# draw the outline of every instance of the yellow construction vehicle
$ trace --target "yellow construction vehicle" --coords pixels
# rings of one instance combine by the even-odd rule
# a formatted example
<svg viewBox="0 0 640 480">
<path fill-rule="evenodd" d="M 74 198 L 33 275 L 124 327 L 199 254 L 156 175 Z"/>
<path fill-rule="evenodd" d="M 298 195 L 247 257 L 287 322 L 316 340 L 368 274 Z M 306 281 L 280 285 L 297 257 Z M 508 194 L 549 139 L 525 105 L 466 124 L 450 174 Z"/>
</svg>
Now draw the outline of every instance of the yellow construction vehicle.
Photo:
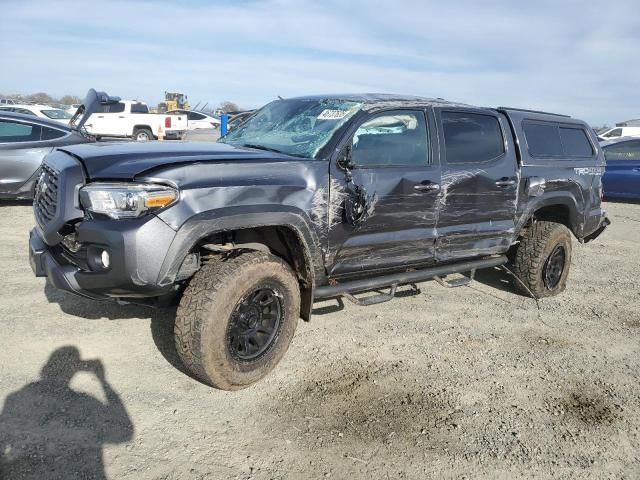
<svg viewBox="0 0 640 480">
<path fill-rule="evenodd" d="M 165 91 L 165 101 L 158 103 L 158 113 L 163 113 L 174 110 L 179 109 L 184 110 L 188 110 L 190 107 L 186 94 L 174 92 L 169 92 Z"/>
</svg>

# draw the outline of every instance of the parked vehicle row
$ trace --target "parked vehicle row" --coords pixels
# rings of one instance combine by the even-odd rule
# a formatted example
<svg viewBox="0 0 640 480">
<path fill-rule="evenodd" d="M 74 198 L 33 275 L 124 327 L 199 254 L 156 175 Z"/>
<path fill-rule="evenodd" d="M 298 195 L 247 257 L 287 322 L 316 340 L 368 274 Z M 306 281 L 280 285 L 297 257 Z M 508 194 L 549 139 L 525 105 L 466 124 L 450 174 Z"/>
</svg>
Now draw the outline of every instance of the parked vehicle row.
<svg viewBox="0 0 640 480">
<path fill-rule="evenodd" d="M 73 115 L 64 110 L 46 105 L 34 104 L 15 104 L 0 106 L 0 112 L 10 112 L 23 114 L 56 121 L 63 124 L 68 124 Z"/>
</svg>

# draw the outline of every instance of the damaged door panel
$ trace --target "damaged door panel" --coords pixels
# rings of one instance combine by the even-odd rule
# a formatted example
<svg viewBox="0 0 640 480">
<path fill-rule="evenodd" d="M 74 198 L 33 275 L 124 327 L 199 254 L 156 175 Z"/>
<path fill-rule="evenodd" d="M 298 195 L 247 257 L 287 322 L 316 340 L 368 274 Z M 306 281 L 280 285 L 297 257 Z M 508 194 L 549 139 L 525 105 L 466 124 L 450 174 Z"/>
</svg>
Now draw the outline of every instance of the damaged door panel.
<svg viewBox="0 0 640 480">
<path fill-rule="evenodd" d="M 332 276 L 374 269 L 381 269 L 416 263 L 431 263 L 434 258 L 435 231 L 440 175 L 439 165 L 432 162 L 431 144 L 424 110 L 389 110 L 374 114 L 362 120 L 347 137 L 343 157 L 331 165 L 331 204 L 342 207 L 341 217 L 337 212 L 331 215 L 336 221 L 330 222 L 328 272 Z"/>
<path fill-rule="evenodd" d="M 439 262 L 474 256 L 502 253 L 511 245 L 514 233 L 514 223 L 519 179 L 516 152 L 506 119 L 496 112 L 447 108 L 435 110 L 440 125 L 439 136 L 441 147 L 442 174 L 438 208 L 436 257 Z"/>
</svg>

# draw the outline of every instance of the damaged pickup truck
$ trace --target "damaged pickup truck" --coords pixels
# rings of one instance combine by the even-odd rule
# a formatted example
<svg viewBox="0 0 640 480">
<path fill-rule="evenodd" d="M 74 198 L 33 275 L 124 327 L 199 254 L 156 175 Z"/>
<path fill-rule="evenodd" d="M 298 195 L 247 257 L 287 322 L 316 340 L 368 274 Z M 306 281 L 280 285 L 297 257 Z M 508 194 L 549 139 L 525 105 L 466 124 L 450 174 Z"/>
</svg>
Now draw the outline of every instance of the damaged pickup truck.
<svg viewBox="0 0 640 480">
<path fill-rule="evenodd" d="M 521 288 L 538 298 L 558 294 L 565 289 L 571 261 L 572 236 L 585 243 L 599 235 L 609 223 L 601 204 L 604 156 L 593 133 L 584 122 L 562 115 L 507 108 L 484 108 L 416 97 L 366 94 L 305 97 L 273 101 L 216 144 L 163 142 L 90 144 L 58 148 L 46 157 L 34 200 L 36 226 L 30 234 L 30 261 L 36 276 L 46 276 L 55 287 L 89 298 L 149 303 L 173 295 L 180 299 L 175 322 L 175 345 L 182 360 L 195 377 L 215 387 L 232 390 L 245 387 L 264 377 L 286 353 L 300 317 L 309 321 L 314 300 L 344 296 L 365 305 L 392 299 L 397 286 L 458 273 L 509 264 Z M 390 292 L 359 299 L 353 295 L 385 288 Z"/>
</svg>

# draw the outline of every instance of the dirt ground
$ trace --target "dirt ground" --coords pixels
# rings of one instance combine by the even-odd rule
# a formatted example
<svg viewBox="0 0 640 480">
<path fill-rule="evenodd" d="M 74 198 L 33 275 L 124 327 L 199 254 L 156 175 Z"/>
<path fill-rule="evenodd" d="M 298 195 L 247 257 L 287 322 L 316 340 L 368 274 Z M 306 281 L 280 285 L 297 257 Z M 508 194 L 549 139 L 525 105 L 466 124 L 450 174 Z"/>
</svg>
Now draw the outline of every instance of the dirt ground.
<svg viewBox="0 0 640 480">
<path fill-rule="evenodd" d="M 405 287 L 403 297 L 378 306 L 336 308 L 336 302 L 319 303 L 312 323 L 300 322 L 292 347 L 276 370 L 260 384 L 235 393 L 218 391 L 198 383 L 181 371 L 172 344 L 172 312 L 93 302 L 55 291 L 31 274 L 27 257 L 27 237 L 33 221 L 29 205 L 0 206 L 0 261 L 4 271 L 0 283 L 0 479 L 39 478 L 179 479 L 440 478 L 640 478 L 640 279 L 640 204 L 606 203 L 613 223 L 603 236 L 588 245 L 575 245 L 568 289 L 563 295 L 537 303 L 513 292 L 502 272 L 483 271 L 472 286 L 448 290 L 430 281 L 418 285 L 420 293 Z"/>
</svg>

